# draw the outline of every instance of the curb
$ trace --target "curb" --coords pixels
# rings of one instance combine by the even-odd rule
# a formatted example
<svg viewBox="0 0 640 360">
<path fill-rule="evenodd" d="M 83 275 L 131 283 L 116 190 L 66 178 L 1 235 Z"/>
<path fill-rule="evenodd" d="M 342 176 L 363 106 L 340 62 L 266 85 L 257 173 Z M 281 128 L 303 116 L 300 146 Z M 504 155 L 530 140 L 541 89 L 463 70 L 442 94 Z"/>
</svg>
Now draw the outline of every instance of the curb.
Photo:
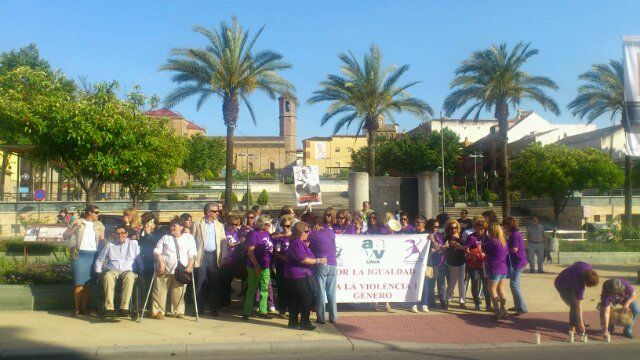
<svg viewBox="0 0 640 360">
<path fill-rule="evenodd" d="M 397 351 L 422 352 L 437 350 L 482 350 L 523 349 L 577 346 L 604 346 L 612 345 L 601 341 L 592 341 L 587 343 L 577 342 L 573 343 L 565 342 L 545 342 L 539 345 L 528 343 L 453 344 L 434 344 L 395 342 L 382 342 L 342 339 L 344 340 L 306 340 L 282 342 L 247 342 L 204 344 L 191 344 L 147 345 L 133 346 L 60 348 L 50 347 L 6 350 L 0 353 L 1 359 L 50 358 L 91 359 L 112 359 L 162 357 L 181 358 L 214 356 L 218 357 L 233 356 L 233 357 L 275 355 L 292 355 L 304 353 L 337 353 L 364 352 L 368 353 Z M 639 344 L 640 340 L 624 340 L 626 344 Z"/>
</svg>

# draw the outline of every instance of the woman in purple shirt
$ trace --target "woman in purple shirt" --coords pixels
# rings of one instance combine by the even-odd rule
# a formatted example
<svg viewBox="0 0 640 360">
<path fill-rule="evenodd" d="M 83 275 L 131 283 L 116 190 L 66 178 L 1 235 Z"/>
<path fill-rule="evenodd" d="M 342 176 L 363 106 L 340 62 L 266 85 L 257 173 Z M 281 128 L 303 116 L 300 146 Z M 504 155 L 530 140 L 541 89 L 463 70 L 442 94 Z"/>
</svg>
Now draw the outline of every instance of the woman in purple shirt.
<svg viewBox="0 0 640 360">
<path fill-rule="evenodd" d="M 379 221 L 377 212 L 371 212 L 368 217 L 368 226 L 365 234 L 372 235 L 389 235 L 390 231 L 383 225 Z"/>
<path fill-rule="evenodd" d="M 284 318 L 286 313 L 286 308 L 288 303 L 287 286 L 284 277 L 284 271 L 286 260 L 285 254 L 289 246 L 290 241 L 293 218 L 291 215 L 283 215 L 280 220 L 280 226 L 284 229 L 280 232 L 271 236 L 274 240 L 274 252 L 275 262 L 274 260 L 275 277 L 278 294 L 276 305 L 276 308 L 281 317 Z"/>
<path fill-rule="evenodd" d="M 509 250 L 508 259 L 510 283 L 510 287 L 514 301 L 514 305 L 515 317 L 528 312 L 526 304 L 520 288 L 520 284 L 521 276 L 528 262 L 523 237 L 519 231 L 517 220 L 512 217 L 508 217 L 503 220 L 502 224 L 507 233 L 508 238 L 507 241 Z"/>
<path fill-rule="evenodd" d="M 610 311 L 612 305 L 622 305 L 623 312 L 627 312 L 631 311 L 633 318 L 632 323 L 624 328 L 623 333 L 625 337 L 634 338 L 633 329 L 634 324 L 640 312 L 640 308 L 635 300 L 636 296 L 634 289 L 625 279 L 611 279 L 604 282 L 602 288 L 600 308 L 600 313 L 603 335 L 606 339 L 615 329 L 615 325 L 610 322 Z"/>
<path fill-rule="evenodd" d="M 335 234 L 356 234 L 356 230 L 355 226 L 350 223 L 350 216 L 348 211 L 344 209 L 338 211 L 337 216 L 337 223 L 333 226 L 333 230 Z"/>
<path fill-rule="evenodd" d="M 312 276 L 312 265 L 327 264 L 327 258 L 316 258 L 309 248 L 308 244 L 309 228 L 307 224 L 301 221 L 297 223 L 292 230 L 291 240 L 286 255 L 286 260 L 284 270 L 284 278 L 288 285 L 289 295 L 289 320 L 288 327 L 294 329 L 299 328 L 303 330 L 314 330 L 316 327 L 312 325 L 309 318 L 314 299 L 311 287 L 314 280 Z"/>
<path fill-rule="evenodd" d="M 259 306 L 259 315 L 261 318 L 270 319 L 271 317 L 267 312 L 268 291 L 270 280 L 270 273 L 271 259 L 273 251 L 273 245 L 270 233 L 271 223 L 271 218 L 267 215 L 261 215 L 256 222 L 256 229 L 250 233 L 249 237 L 246 242 L 248 257 L 247 269 L 248 275 L 248 283 L 243 312 L 243 319 L 248 320 L 250 314 L 253 306 L 256 290 L 259 286 L 261 296 Z"/>
<path fill-rule="evenodd" d="M 599 281 L 599 276 L 589 263 L 579 261 L 571 265 L 562 271 L 555 279 L 554 284 L 562 299 L 570 308 L 570 331 L 577 331 L 584 334 L 585 329 L 582 314 L 582 301 L 584 297 L 585 287 L 592 287 L 597 285 Z"/>
<path fill-rule="evenodd" d="M 472 221 L 472 226 L 473 232 L 467 236 L 465 246 L 468 249 L 467 254 L 467 270 L 470 279 L 472 291 L 472 295 L 474 302 L 476 311 L 480 311 L 480 305 L 481 301 L 480 294 L 481 284 L 487 284 L 486 277 L 484 270 L 484 256 L 483 247 L 488 236 L 487 234 L 488 224 L 483 216 L 475 216 Z M 488 290 L 488 286 L 482 286 L 485 303 L 485 307 L 487 311 L 492 312 L 493 308 L 491 304 L 491 298 Z"/>
<path fill-rule="evenodd" d="M 317 299 L 316 297 L 317 318 L 316 322 L 322 324 L 326 324 L 326 315 L 325 304 L 328 304 L 329 312 L 329 322 L 336 323 L 337 319 L 336 287 L 337 283 L 336 273 L 337 267 L 335 235 L 332 229 L 326 226 L 320 218 L 314 215 L 310 217 L 309 222 L 312 228 L 308 237 L 310 244 L 310 248 L 316 258 L 327 258 L 326 264 L 317 265 L 314 272 L 315 278 L 318 284 Z"/>
<path fill-rule="evenodd" d="M 494 321 L 508 316 L 505 307 L 506 301 L 506 297 L 504 289 L 504 284 L 506 281 L 508 270 L 506 262 L 508 251 L 507 243 L 501 227 L 499 223 L 495 222 L 489 224 L 488 233 L 489 237 L 484 244 L 484 251 L 486 256 L 484 266 L 485 273 L 488 279 L 489 291 L 494 311 Z"/>
</svg>

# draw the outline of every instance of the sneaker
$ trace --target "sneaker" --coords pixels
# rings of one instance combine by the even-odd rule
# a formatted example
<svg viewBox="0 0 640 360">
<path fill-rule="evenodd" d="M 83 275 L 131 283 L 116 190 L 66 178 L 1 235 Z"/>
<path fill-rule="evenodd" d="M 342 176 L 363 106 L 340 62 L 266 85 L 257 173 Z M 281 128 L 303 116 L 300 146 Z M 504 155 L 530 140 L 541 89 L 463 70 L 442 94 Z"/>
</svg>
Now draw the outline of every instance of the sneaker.
<svg viewBox="0 0 640 360">
<path fill-rule="evenodd" d="M 418 313 L 418 310 L 417 305 L 412 305 L 411 310 L 412 313 Z"/>
<path fill-rule="evenodd" d="M 391 306 L 390 303 L 385 303 L 385 309 L 386 311 L 390 311 L 391 310 Z"/>
<path fill-rule="evenodd" d="M 123 317 L 129 317 L 130 315 L 130 311 L 127 309 L 120 309 L 118 315 L 118 316 Z"/>
<path fill-rule="evenodd" d="M 427 305 L 422 305 L 422 309 L 421 307 L 422 312 L 428 313 L 429 311 L 429 309 Z"/>
<path fill-rule="evenodd" d="M 268 311 L 270 312 L 268 313 L 278 313 L 275 308 L 276 307 L 270 307 Z"/>
</svg>

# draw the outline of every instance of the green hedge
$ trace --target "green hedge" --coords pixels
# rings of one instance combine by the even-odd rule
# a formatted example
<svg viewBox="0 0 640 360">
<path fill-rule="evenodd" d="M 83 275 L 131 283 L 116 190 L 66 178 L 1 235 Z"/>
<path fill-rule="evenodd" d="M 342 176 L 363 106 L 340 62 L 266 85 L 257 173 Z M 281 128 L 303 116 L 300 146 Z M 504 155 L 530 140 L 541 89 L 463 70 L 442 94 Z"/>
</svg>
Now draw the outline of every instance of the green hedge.
<svg viewBox="0 0 640 360">
<path fill-rule="evenodd" d="M 607 241 L 561 241 L 559 243 L 561 252 L 640 252 L 640 241 L 636 240 L 627 240 L 619 242 Z"/>
<path fill-rule="evenodd" d="M 0 259 L 0 284 L 5 285 L 35 285 L 58 284 L 68 284 L 72 283 L 72 278 L 71 265 L 69 262 L 44 264 L 32 264 L 26 267 L 22 262 L 6 259 Z"/>
<path fill-rule="evenodd" d="M 38 242 L 25 242 L 21 240 L 17 239 L 10 240 L 0 241 L 0 252 L 13 253 L 23 253 L 25 245 L 27 246 L 28 254 L 31 255 L 48 255 L 54 252 L 59 251 L 63 251 L 65 247 L 63 244 L 56 243 Z"/>
</svg>

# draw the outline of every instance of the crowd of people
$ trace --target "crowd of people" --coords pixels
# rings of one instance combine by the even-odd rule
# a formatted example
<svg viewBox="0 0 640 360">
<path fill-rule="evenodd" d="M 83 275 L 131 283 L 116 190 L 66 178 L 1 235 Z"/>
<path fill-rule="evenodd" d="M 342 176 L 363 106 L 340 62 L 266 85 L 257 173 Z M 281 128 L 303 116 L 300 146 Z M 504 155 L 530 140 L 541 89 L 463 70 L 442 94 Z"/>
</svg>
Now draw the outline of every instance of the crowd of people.
<svg viewBox="0 0 640 360">
<path fill-rule="evenodd" d="M 274 220 L 257 206 L 240 217 L 234 214 L 223 215 L 222 203 L 207 203 L 201 221 L 194 221 L 190 213 L 174 217 L 167 229 L 160 227 L 153 213 L 147 212 L 139 216 L 135 209 L 124 210 L 123 223 L 116 228 L 114 241 L 105 241 L 105 228 L 98 220 L 99 208 L 89 205 L 81 218 L 70 224 L 63 237 L 69 241 L 73 261 L 75 315 L 87 313 L 91 285 L 99 283 L 104 294 L 104 308 L 107 315 L 115 315 L 114 288 L 118 281 L 122 282 L 118 316 L 130 314 L 131 293 L 135 283 L 152 294 L 150 317 L 163 320 L 166 316 L 184 318 L 188 284 L 193 284 L 194 300 L 200 313 L 218 317 L 220 309 L 231 304 L 233 279 L 241 279 L 240 295 L 244 296 L 243 319 L 248 320 L 253 314 L 266 320 L 276 316 L 289 319 L 288 327 L 315 330 L 310 318 L 311 311 L 315 310 L 317 324 L 339 321 L 336 294 L 337 267 L 335 237 L 340 234 L 388 235 L 399 234 L 425 234 L 431 242 L 421 301 L 410 305 L 412 313 L 438 307 L 446 311 L 453 302 L 467 309 L 466 288 L 470 281 L 474 310 L 492 312 L 495 321 L 529 312 L 521 288 L 522 275 L 528 264 L 534 273 L 537 255 L 537 272 L 543 273 L 544 252 L 546 239 L 543 228 L 534 217 L 527 229 L 527 246 L 516 218 L 508 217 L 500 221 L 492 210 L 470 219 L 465 209 L 456 220 L 443 213 L 432 219 L 419 215 L 412 222 L 407 212 L 377 214 L 365 201 L 361 209 L 353 214 L 346 210 L 326 209 L 321 216 L 306 210 L 297 214 L 292 207 L 284 206 Z M 570 326 L 572 331 L 584 332 L 581 304 L 585 288 L 598 285 L 598 274 L 589 264 L 578 262 L 562 271 L 554 282 L 562 300 L 570 307 Z M 639 312 L 633 287 L 622 278 L 604 282 L 600 309 L 604 337 L 613 329 L 609 314 L 612 305 L 619 304 L 636 319 Z M 513 307 L 507 309 L 506 284 L 512 293 Z M 624 328 L 624 336 L 632 337 L 632 324 Z M 170 297 L 170 309 L 166 309 L 167 293 Z"/>
</svg>

